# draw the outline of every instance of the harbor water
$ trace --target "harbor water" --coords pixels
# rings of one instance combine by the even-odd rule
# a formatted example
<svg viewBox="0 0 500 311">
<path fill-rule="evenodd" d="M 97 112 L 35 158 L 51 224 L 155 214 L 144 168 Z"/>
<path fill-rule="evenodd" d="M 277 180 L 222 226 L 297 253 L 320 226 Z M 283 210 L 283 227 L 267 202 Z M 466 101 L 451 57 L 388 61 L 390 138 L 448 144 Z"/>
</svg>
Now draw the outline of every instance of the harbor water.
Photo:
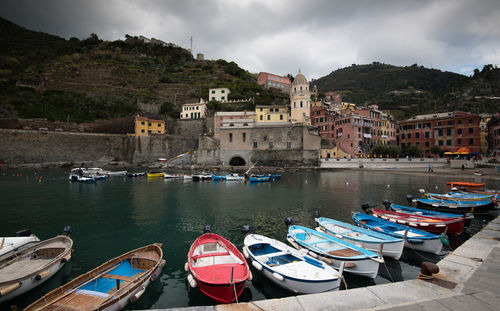
<svg viewBox="0 0 500 311">
<path fill-rule="evenodd" d="M 210 225 L 213 232 L 225 237 L 240 249 L 244 238 L 240 231 L 242 225 L 250 225 L 257 233 L 286 242 L 287 229 L 284 223 L 285 217 L 292 217 L 297 224 L 315 228 L 314 212 L 319 211 L 322 216 L 351 223 L 352 212 L 361 212 L 361 205 L 365 203 L 382 208 L 382 199 L 405 205 L 408 193 L 418 198 L 420 188 L 439 193 L 447 192 L 446 181 L 461 179 L 434 175 L 365 171 L 298 172 L 284 173 L 279 181 L 267 183 L 193 181 L 116 177 L 93 184 L 72 183 L 68 181 L 68 170 L 0 170 L 1 221 L 0 236 L 12 236 L 18 230 L 29 228 L 42 240 L 61 234 L 64 226 L 71 225 L 74 252 L 70 261 L 53 277 L 37 288 L 0 306 L 0 310 L 6 310 L 11 304 L 23 308 L 44 294 L 108 260 L 135 248 L 154 243 L 162 243 L 166 263 L 161 277 L 150 285 L 145 293 L 136 303 L 129 305 L 125 309 L 152 309 L 210 305 L 216 304 L 196 289 L 189 290 L 184 269 L 190 244 L 201 234 L 205 225 Z M 405 249 L 401 260 L 386 259 L 379 269 L 379 274 L 375 280 L 346 274 L 347 287 L 351 288 L 413 279 L 418 275 L 422 261 L 436 262 L 446 255 L 446 250 L 439 256 Z M 248 281 L 239 302 L 284 297 L 292 295 L 264 278 L 252 268 L 253 281 Z M 450 244 L 446 249 L 453 249 L 497 215 L 493 213 L 476 217 L 464 233 L 456 238 L 450 237 Z M 466 180 L 486 182 L 488 188 L 500 188 L 499 182 L 483 176 Z"/>
</svg>

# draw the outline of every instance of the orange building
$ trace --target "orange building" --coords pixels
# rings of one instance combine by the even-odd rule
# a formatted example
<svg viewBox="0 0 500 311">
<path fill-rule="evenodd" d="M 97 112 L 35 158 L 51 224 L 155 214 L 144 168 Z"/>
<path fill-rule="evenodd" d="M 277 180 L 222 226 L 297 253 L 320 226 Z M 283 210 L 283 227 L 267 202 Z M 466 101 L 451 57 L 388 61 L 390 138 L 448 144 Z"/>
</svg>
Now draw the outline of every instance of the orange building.
<svg viewBox="0 0 500 311">
<path fill-rule="evenodd" d="M 138 136 L 146 136 L 154 134 L 157 135 L 162 135 L 166 133 L 165 128 L 165 121 L 163 120 L 157 120 L 151 119 L 137 115 L 135 119 L 135 135 Z"/>
</svg>

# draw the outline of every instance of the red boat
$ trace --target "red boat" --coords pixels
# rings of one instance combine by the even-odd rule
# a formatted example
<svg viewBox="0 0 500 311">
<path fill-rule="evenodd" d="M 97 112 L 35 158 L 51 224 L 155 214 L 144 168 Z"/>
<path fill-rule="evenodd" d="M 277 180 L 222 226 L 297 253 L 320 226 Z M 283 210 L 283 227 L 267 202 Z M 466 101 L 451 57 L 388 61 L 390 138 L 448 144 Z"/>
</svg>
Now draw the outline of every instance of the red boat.
<svg viewBox="0 0 500 311">
<path fill-rule="evenodd" d="M 245 281 L 250 277 L 250 271 L 247 263 L 240 251 L 231 243 L 221 236 L 211 233 L 206 233 L 196 239 L 189 250 L 187 267 L 189 272 L 188 279 L 190 286 L 197 287 L 205 294 L 220 303 L 230 303 L 236 300 L 243 290 L 245 286 Z"/>
<path fill-rule="evenodd" d="M 429 232 L 437 233 L 441 233 L 445 231 L 450 234 L 458 235 L 462 233 L 465 222 L 465 217 L 461 216 L 457 216 L 456 218 L 445 218 L 425 216 L 397 211 L 392 211 L 377 209 L 370 209 L 373 216 L 386 220 L 418 229 Z"/>
<path fill-rule="evenodd" d="M 483 188 L 485 185 L 485 183 L 480 183 L 466 182 L 458 181 L 454 181 L 452 182 L 447 182 L 446 184 L 452 187 L 456 186 L 461 187 L 479 188 Z"/>
</svg>

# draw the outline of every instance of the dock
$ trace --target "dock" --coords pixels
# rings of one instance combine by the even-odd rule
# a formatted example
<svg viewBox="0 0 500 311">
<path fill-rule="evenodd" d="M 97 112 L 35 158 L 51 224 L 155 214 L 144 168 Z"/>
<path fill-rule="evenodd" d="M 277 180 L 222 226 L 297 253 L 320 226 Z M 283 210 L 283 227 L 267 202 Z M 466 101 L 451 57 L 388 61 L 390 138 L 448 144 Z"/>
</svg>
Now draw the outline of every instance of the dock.
<svg viewBox="0 0 500 311">
<path fill-rule="evenodd" d="M 193 311 L 237 311 L 241 310 L 272 311 L 349 310 L 386 310 L 423 311 L 498 310 L 500 306 L 500 291 L 498 287 L 500 283 L 500 215 L 460 246 L 436 264 L 440 270 L 432 280 L 415 279 L 399 282 L 325 293 L 295 296 L 277 299 L 271 299 L 224 305 L 163 309 L 153 309 L 157 311 L 172 310 Z"/>
</svg>

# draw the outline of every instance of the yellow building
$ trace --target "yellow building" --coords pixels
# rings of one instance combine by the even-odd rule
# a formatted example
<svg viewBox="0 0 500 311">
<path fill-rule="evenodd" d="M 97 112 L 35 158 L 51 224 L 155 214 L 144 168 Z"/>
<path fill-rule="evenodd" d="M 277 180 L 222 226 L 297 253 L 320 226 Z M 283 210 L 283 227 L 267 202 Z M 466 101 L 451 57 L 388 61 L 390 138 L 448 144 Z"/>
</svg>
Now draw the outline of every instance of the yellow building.
<svg viewBox="0 0 500 311">
<path fill-rule="evenodd" d="M 333 147 L 331 148 L 321 148 L 321 158 L 324 159 L 331 159 L 329 158 L 336 159 L 341 159 L 345 158 L 350 159 L 351 155 L 348 153 L 337 147 Z"/>
<path fill-rule="evenodd" d="M 135 135 L 138 136 L 146 136 L 154 134 L 157 135 L 161 135 L 165 134 L 165 121 L 161 120 L 157 120 L 151 119 L 137 115 L 135 119 Z"/>
<path fill-rule="evenodd" d="M 256 119 L 255 119 L 257 123 L 262 122 L 272 122 L 285 123 L 289 122 L 288 111 L 288 107 L 283 105 L 284 106 L 262 106 L 260 105 L 255 108 L 256 115 Z"/>
<path fill-rule="evenodd" d="M 322 102 L 321 100 L 317 100 L 315 101 L 311 101 L 311 107 L 320 107 L 322 106 Z"/>
</svg>

